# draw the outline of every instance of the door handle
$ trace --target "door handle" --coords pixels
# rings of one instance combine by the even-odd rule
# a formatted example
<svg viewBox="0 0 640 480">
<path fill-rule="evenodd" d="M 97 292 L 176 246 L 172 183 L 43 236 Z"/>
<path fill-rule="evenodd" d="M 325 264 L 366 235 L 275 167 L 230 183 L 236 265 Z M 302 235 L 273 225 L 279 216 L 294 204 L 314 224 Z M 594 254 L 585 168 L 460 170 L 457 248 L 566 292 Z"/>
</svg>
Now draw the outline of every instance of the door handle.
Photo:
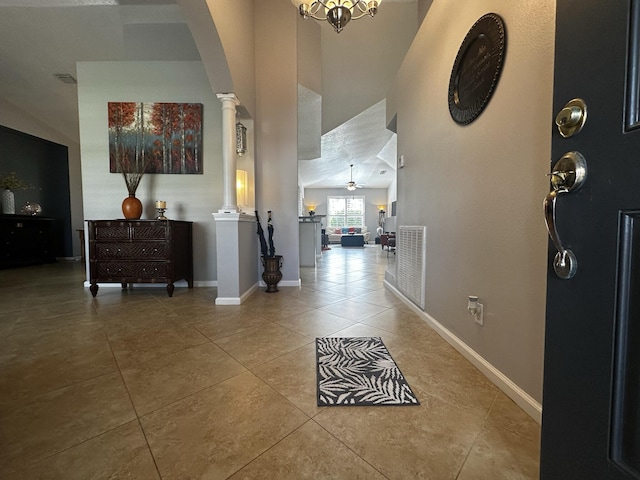
<svg viewBox="0 0 640 480">
<path fill-rule="evenodd" d="M 579 152 L 573 151 L 565 154 L 555 165 L 551 174 L 547 174 L 551 177 L 551 190 L 544 199 L 543 206 L 547 231 L 557 251 L 553 264 L 555 273 L 562 279 L 571 279 L 577 271 L 577 259 L 572 251 L 563 247 L 556 225 L 556 213 L 557 199 L 560 194 L 570 193 L 580 188 L 586 179 L 587 169 L 586 160 Z"/>
</svg>

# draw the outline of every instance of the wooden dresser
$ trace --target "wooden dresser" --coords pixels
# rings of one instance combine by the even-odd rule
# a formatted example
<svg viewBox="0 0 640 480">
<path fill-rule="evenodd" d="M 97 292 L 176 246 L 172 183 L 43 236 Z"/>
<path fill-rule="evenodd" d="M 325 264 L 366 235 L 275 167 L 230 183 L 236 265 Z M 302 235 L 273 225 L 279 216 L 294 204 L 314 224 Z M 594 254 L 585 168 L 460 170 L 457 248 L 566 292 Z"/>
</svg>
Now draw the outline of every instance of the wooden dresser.
<svg viewBox="0 0 640 480">
<path fill-rule="evenodd" d="M 0 215 L 0 268 L 4 268 L 52 262 L 56 261 L 54 249 L 54 219 L 35 216 L 19 215 Z"/>
<path fill-rule="evenodd" d="M 174 282 L 183 278 L 187 281 L 189 288 L 193 288 L 192 222 L 169 220 L 88 220 L 89 258 L 91 293 L 95 297 L 98 290 L 98 283 L 121 283 L 124 289 L 130 283 L 166 283 L 169 297 L 174 293 Z"/>
</svg>

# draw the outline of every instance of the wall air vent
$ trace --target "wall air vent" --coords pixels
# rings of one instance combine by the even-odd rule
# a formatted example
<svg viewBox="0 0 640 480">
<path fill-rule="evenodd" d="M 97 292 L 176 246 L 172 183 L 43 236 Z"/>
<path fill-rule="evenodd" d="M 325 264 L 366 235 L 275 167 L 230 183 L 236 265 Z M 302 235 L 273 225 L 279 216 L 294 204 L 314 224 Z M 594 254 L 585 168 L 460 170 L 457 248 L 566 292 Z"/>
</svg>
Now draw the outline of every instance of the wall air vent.
<svg viewBox="0 0 640 480">
<path fill-rule="evenodd" d="M 71 75 L 67 73 L 57 73 L 53 75 L 57 78 L 57 79 L 66 84 L 77 84 L 77 82 L 75 78 Z"/>
<path fill-rule="evenodd" d="M 409 299 L 422 309 L 425 310 L 426 288 L 426 226 L 400 226 L 399 230 L 396 235 L 397 275 L 397 285 L 399 290 Z"/>
</svg>

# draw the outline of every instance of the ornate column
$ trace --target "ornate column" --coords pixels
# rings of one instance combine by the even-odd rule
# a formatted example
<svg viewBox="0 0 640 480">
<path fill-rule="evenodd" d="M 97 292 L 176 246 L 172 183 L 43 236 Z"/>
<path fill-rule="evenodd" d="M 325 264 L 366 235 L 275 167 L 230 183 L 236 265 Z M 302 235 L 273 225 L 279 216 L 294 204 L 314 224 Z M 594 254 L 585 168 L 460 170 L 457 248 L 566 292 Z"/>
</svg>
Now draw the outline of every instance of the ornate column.
<svg viewBox="0 0 640 480">
<path fill-rule="evenodd" d="M 237 204 L 236 179 L 236 168 L 237 164 L 236 155 L 236 106 L 240 103 L 234 93 L 227 93 L 225 94 L 217 94 L 218 99 L 222 102 L 222 148 L 223 170 L 223 206 L 217 211 L 220 213 L 234 213 L 239 212 Z"/>
</svg>

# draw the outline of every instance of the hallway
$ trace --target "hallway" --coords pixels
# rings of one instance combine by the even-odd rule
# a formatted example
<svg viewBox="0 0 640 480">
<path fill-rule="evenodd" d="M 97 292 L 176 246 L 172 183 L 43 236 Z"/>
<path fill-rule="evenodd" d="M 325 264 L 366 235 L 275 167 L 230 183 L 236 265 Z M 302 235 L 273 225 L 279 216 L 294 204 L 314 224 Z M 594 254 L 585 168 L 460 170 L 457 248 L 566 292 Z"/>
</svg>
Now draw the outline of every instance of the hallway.
<svg viewBox="0 0 640 480">
<path fill-rule="evenodd" d="M 84 286 L 84 265 L 65 263 L 0 271 L 0 477 L 4 479 L 84 479 L 91 478 L 196 479 L 342 479 L 519 480 L 538 478 L 539 426 L 383 286 L 385 268 L 396 259 L 373 244 L 359 249 L 332 245 L 315 268 L 301 268 L 302 288 L 282 288 L 275 295 L 257 291 L 242 306 L 215 306 L 216 288 L 177 288 L 171 299 L 164 288 L 140 287 L 127 290 L 102 286 L 95 300 Z M 321 336 L 381 336 L 421 403 L 418 407 L 316 407 L 314 338 Z"/>
</svg>

